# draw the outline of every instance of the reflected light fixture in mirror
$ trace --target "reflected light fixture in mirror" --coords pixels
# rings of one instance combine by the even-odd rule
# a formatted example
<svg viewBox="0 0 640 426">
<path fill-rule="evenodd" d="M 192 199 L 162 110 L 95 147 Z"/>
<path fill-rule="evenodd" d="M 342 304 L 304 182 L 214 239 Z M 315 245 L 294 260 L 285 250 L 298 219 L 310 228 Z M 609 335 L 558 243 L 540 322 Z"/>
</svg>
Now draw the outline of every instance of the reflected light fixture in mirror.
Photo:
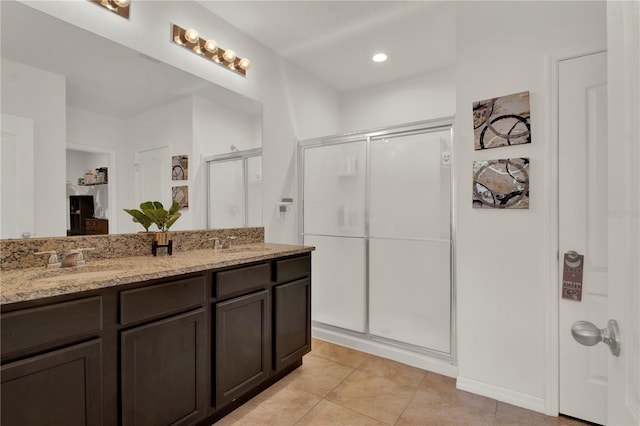
<svg viewBox="0 0 640 426">
<path fill-rule="evenodd" d="M 127 19 L 129 19 L 130 0 L 90 0 L 93 2 Z"/>
<path fill-rule="evenodd" d="M 251 61 L 247 58 L 239 58 L 233 50 L 220 48 L 215 40 L 211 39 L 206 40 L 200 37 L 199 33 L 194 29 L 184 29 L 174 23 L 172 31 L 172 41 L 177 44 L 191 51 L 243 76 L 246 76 L 247 71 L 251 65 Z"/>
</svg>

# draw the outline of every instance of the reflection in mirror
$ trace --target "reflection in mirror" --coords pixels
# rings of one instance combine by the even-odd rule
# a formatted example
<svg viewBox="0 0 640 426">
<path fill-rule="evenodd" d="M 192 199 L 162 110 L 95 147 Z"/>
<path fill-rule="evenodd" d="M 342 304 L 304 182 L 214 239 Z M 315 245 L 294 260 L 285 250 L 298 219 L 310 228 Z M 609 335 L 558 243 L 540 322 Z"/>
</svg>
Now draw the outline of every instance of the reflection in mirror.
<svg viewBox="0 0 640 426">
<path fill-rule="evenodd" d="M 232 145 L 243 151 L 262 147 L 262 106 L 257 102 L 17 2 L 4 2 L 0 3 L 2 70 L 2 170 L 1 177 L 3 238 L 62 236 L 86 232 L 87 219 L 93 219 L 89 227 L 100 227 L 97 232 L 122 233 L 142 231 L 122 209 L 136 207 L 152 195 L 169 206 L 173 193 L 188 194 L 188 206 L 182 212 L 182 217 L 172 230 L 199 229 L 207 227 L 207 172 L 202 159 L 231 152 Z M 5 134 L 5 124 L 14 120 L 31 122 L 32 150 L 16 151 L 29 136 L 28 125 L 25 135 Z M 76 210 L 71 197 L 92 196 L 93 212 L 74 227 L 72 223 Z M 33 195 L 32 207 L 17 207 L 8 200 L 15 185 L 20 193 Z M 172 159 L 175 155 L 183 157 L 188 164 L 188 176 L 172 176 Z M 16 175 L 23 168 L 10 167 L 8 158 L 17 158 L 18 154 L 22 157 L 16 164 L 34 164 L 28 178 Z M 77 185 L 84 178 L 95 179 L 104 171 L 109 177 L 99 185 Z M 4 232 L 4 222 L 11 222 L 11 236 Z M 16 223 L 18 217 L 33 218 L 31 223 Z M 43 40 L 56 40 L 42 49 Z M 16 43 L 15 34 L 23 34 Z M 150 153 L 161 153 L 160 158 Z"/>
<path fill-rule="evenodd" d="M 258 226 L 262 226 L 262 148 L 243 151 L 238 151 L 233 144 L 230 149 L 237 151 L 229 154 L 210 157 L 205 159 L 208 176 L 207 180 L 208 184 L 207 221 L 208 228 L 224 228 Z"/>
</svg>

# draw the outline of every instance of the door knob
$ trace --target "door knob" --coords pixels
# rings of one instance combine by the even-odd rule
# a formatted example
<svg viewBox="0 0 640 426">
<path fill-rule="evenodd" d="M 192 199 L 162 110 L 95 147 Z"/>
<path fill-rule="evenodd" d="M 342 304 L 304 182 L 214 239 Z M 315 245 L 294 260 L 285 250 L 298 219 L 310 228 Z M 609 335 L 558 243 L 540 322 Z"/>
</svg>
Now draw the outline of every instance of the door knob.
<svg viewBox="0 0 640 426">
<path fill-rule="evenodd" d="M 620 353 L 620 347 L 621 345 L 618 339 L 620 334 L 617 322 L 616 320 L 610 319 L 606 328 L 599 329 L 593 323 L 586 321 L 578 321 L 572 325 L 571 332 L 575 340 L 579 343 L 586 346 L 591 346 L 595 345 L 601 341 L 608 345 L 612 354 L 617 357 Z"/>
</svg>

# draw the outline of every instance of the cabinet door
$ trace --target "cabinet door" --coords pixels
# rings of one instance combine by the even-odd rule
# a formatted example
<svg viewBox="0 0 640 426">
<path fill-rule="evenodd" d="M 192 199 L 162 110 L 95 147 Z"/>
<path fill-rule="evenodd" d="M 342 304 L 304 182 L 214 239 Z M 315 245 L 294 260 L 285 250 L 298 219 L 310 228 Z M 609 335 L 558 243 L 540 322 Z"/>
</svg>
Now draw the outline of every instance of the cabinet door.
<svg viewBox="0 0 640 426">
<path fill-rule="evenodd" d="M 259 292 L 236 298 L 215 305 L 216 334 L 215 365 L 216 376 L 215 405 L 219 408 L 232 401 L 265 379 L 269 371 L 269 349 L 270 345 L 268 309 L 268 291 L 264 290 Z"/>
<path fill-rule="evenodd" d="M 192 423 L 205 414 L 206 396 L 205 365 L 206 349 L 205 312 L 203 308 L 195 311 L 145 325 L 121 333 L 121 385 L 122 425 L 143 425 L 147 426 Z"/>
<path fill-rule="evenodd" d="M 1 373 L 1 401 L 2 407 L 1 422 L 2 426 L 57 425 L 73 426 L 78 425 L 102 425 L 101 339 L 97 339 L 81 344 L 50 352 L 2 366 Z"/>
<path fill-rule="evenodd" d="M 274 367 L 277 371 L 297 360 L 310 351 L 311 347 L 311 312 L 310 281 L 308 278 L 273 287 L 274 299 L 274 345 Z"/>
</svg>

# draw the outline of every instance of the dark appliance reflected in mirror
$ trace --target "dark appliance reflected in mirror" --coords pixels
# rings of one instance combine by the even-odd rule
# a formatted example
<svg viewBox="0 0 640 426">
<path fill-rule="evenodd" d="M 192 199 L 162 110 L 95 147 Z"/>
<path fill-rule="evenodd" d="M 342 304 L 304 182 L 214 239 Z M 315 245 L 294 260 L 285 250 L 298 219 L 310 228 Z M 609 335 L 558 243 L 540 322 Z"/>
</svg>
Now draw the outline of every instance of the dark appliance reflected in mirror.
<svg viewBox="0 0 640 426">
<path fill-rule="evenodd" d="M 94 213 L 94 200 L 92 195 L 69 195 L 70 205 L 70 229 L 66 231 L 68 236 L 79 235 L 86 235 L 86 220 L 93 217 Z"/>
</svg>

